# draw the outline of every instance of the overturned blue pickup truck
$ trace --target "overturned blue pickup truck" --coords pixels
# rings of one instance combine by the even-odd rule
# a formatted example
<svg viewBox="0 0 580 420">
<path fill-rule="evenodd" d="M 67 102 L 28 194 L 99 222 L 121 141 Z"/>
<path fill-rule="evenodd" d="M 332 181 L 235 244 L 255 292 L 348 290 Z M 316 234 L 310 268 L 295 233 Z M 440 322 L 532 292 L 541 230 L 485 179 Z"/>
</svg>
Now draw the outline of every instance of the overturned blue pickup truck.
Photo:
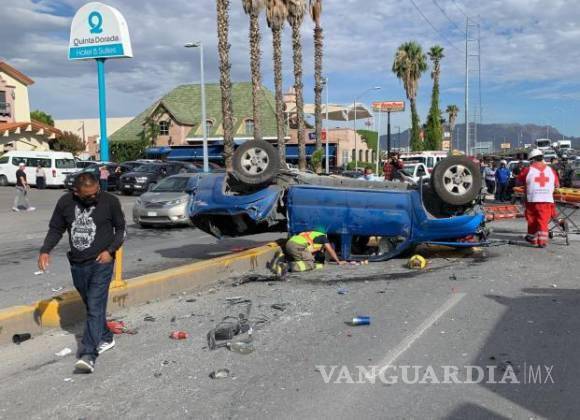
<svg viewBox="0 0 580 420">
<path fill-rule="evenodd" d="M 479 168 L 470 160 L 461 156 L 450 157 L 440 162 L 434 169 L 430 180 L 424 183 L 384 182 L 372 182 L 336 176 L 322 176 L 280 168 L 276 150 L 264 141 L 249 141 L 235 151 L 233 174 L 200 174 L 192 191 L 189 214 L 194 226 L 216 237 L 239 236 L 269 231 L 288 231 L 289 235 L 311 230 L 325 232 L 336 245 L 343 258 L 361 257 L 376 261 L 389 259 L 417 245 L 426 243 L 460 247 L 478 246 L 486 240 L 485 218 L 480 208 L 482 183 Z"/>
</svg>

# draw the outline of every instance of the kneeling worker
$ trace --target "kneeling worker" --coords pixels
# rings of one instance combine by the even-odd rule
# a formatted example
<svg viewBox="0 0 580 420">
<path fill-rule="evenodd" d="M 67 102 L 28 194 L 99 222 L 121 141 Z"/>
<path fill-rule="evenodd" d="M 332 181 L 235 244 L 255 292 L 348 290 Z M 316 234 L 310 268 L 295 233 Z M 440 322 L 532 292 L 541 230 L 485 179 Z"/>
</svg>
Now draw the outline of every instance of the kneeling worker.
<svg viewBox="0 0 580 420">
<path fill-rule="evenodd" d="M 324 250 L 326 250 L 330 256 L 337 264 L 341 265 L 345 264 L 345 261 L 341 261 L 337 255 L 332 245 L 329 241 L 327 236 L 323 233 L 315 231 L 308 231 L 293 236 L 286 242 L 286 254 L 289 261 L 289 270 L 295 272 L 300 272 L 309 271 L 318 268 L 315 259 L 315 255 Z"/>
</svg>

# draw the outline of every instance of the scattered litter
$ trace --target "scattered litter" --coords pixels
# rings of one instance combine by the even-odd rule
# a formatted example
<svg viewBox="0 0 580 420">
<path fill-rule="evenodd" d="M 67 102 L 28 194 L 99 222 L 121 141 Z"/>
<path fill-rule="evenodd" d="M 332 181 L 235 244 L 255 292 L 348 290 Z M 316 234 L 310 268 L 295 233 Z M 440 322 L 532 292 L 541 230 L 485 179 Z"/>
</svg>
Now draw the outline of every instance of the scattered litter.
<svg viewBox="0 0 580 420">
<path fill-rule="evenodd" d="M 47 273 L 47 272 L 40 270 L 38 271 L 37 271 L 33 273 L 35 276 L 42 275 L 46 273 Z"/>
<path fill-rule="evenodd" d="M 197 299 L 193 298 L 189 299 L 186 299 L 185 302 L 192 303 L 197 301 Z"/>
<path fill-rule="evenodd" d="M 282 311 L 286 310 L 289 305 L 289 303 L 277 303 L 271 305 L 271 308 L 277 310 Z"/>
<path fill-rule="evenodd" d="M 175 323 L 176 321 L 176 316 L 174 316 L 170 319 L 170 323 Z"/>
<path fill-rule="evenodd" d="M 454 272 L 450 277 L 449 275 L 449 280 L 456 281 L 457 279 L 457 277 Z"/>
<path fill-rule="evenodd" d="M 56 293 L 61 291 L 64 290 L 64 287 L 60 286 L 62 287 L 52 288 L 52 290 L 51 288 L 52 292 Z"/>
<path fill-rule="evenodd" d="M 111 320 L 106 322 L 107 327 L 112 333 L 117 335 L 125 333 L 125 334 L 134 335 L 138 333 L 138 330 L 135 328 L 131 329 L 127 327 L 123 321 L 119 321 Z"/>
<path fill-rule="evenodd" d="M 337 291 L 337 292 L 339 295 L 343 295 L 348 293 L 348 289 L 346 288 L 339 288 Z"/>
<path fill-rule="evenodd" d="M 382 294 L 386 293 L 386 290 L 380 290 L 375 293 Z"/>
<path fill-rule="evenodd" d="M 411 269 L 425 269 L 427 265 L 427 261 L 423 256 L 419 255 L 414 255 L 408 260 L 407 267 Z"/>
<path fill-rule="evenodd" d="M 72 378 L 68 377 L 66 378 L 64 378 L 64 382 L 74 382 L 74 380 Z"/>
<path fill-rule="evenodd" d="M 183 331 L 175 331 L 171 333 L 169 337 L 172 339 L 176 340 L 180 340 L 187 339 L 189 334 Z"/>
<path fill-rule="evenodd" d="M 62 357 L 66 356 L 72 353 L 72 351 L 70 348 L 66 347 L 60 351 L 56 353 L 55 352 L 55 356 Z"/>
<path fill-rule="evenodd" d="M 238 279 L 232 283 L 232 287 L 236 287 L 250 282 L 268 282 L 275 281 L 279 282 L 284 279 L 282 279 L 278 276 L 274 274 L 266 275 L 252 274 L 248 274 Z"/>
<path fill-rule="evenodd" d="M 254 345 L 249 341 L 236 341 L 234 342 L 230 342 L 227 346 L 230 351 L 233 351 L 242 354 L 246 355 L 252 353 L 255 349 Z"/>
<path fill-rule="evenodd" d="M 371 320 L 370 316 L 357 316 L 352 319 L 351 325 L 353 326 L 370 325 L 371 321 Z"/>
<path fill-rule="evenodd" d="M 227 369 L 219 369 L 210 373 L 209 376 L 212 379 L 222 379 L 226 378 L 230 376 L 230 371 Z"/>
<path fill-rule="evenodd" d="M 30 339 L 31 338 L 31 334 L 29 333 L 23 333 L 21 334 L 14 334 L 12 338 L 14 344 L 19 344 Z"/>
<path fill-rule="evenodd" d="M 146 315 L 144 318 L 144 321 L 151 322 L 155 322 L 156 320 L 156 318 L 150 315 Z"/>
<path fill-rule="evenodd" d="M 208 348 L 211 350 L 221 347 L 226 347 L 228 341 L 238 334 L 251 331 L 249 320 L 252 304 L 251 300 L 238 297 L 228 299 L 228 304 L 236 309 L 237 316 L 228 315 L 222 319 L 217 326 L 216 326 L 207 333 Z M 218 341 L 222 341 L 222 343 L 218 343 Z"/>
<path fill-rule="evenodd" d="M 556 284 L 552 284 L 552 288 L 557 288 L 558 286 Z"/>
<path fill-rule="evenodd" d="M 234 296 L 236 297 L 225 298 L 226 302 L 230 304 L 237 304 L 247 299 L 241 296 Z"/>
<path fill-rule="evenodd" d="M 156 378 L 158 378 L 162 376 L 162 373 L 160 372 L 154 372 L 153 376 Z"/>
</svg>

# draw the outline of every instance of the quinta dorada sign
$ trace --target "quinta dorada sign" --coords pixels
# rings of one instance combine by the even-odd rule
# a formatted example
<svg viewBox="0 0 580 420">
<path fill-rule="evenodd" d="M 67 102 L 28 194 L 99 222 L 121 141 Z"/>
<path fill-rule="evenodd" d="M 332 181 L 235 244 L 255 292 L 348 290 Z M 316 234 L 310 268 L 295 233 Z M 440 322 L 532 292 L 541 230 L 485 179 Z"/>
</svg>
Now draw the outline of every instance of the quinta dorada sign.
<svg viewBox="0 0 580 420">
<path fill-rule="evenodd" d="M 80 8 L 74 16 L 71 26 L 68 60 L 76 60 L 106 58 L 124 58 L 133 56 L 128 27 L 125 18 L 118 10 L 110 6 L 97 2 L 90 2 Z"/>
</svg>

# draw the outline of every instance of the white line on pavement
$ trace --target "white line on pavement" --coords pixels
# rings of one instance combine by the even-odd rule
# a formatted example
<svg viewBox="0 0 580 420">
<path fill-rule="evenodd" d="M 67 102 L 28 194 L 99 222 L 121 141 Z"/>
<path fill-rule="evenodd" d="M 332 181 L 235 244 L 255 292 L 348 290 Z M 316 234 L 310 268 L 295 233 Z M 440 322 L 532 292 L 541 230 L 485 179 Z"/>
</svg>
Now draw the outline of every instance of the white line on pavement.
<svg viewBox="0 0 580 420">
<path fill-rule="evenodd" d="M 457 293 L 452 295 L 449 299 L 425 320 L 409 335 L 394 348 L 388 352 L 384 359 L 379 363 L 380 369 L 376 370 L 374 374 L 368 374 L 367 379 L 373 379 L 380 375 L 394 363 L 404 352 L 410 348 L 412 344 L 416 341 L 441 317 L 467 295 L 464 293 Z"/>
</svg>

